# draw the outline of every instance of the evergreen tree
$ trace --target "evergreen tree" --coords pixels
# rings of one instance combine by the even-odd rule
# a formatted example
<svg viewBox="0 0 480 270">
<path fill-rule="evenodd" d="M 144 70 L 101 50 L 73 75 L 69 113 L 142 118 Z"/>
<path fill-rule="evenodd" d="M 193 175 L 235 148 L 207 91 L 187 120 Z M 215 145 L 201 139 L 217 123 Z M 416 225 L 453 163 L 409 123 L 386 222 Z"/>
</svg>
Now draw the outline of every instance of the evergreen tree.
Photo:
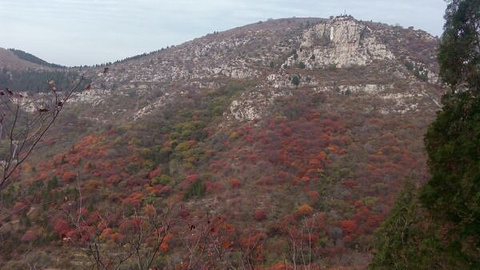
<svg viewBox="0 0 480 270">
<path fill-rule="evenodd" d="M 443 260 L 441 256 L 441 248 L 439 240 L 435 235 L 436 226 L 428 220 L 426 214 L 418 203 L 417 192 L 412 182 L 408 181 L 405 187 L 400 193 L 393 207 L 389 216 L 383 223 L 376 233 L 376 240 L 375 244 L 376 252 L 369 269 L 389 270 L 396 269 L 440 269 L 443 264 Z"/>
<path fill-rule="evenodd" d="M 451 86 L 452 92 L 443 98 L 443 108 L 429 128 L 425 137 L 425 144 L 428 156 L 428 164 L 432 177 L 421 190 L 421 202 L 429 211 L 438 223 L 443 225 L 446 232 L 444 239 L 451 255 L 460 261 L 464 261 L 474 269 L 480 269 L 480 96 L 480 0 L 454 0 L 449 2 L 445 17 L 446 21 L 438 58 L 442 79 Z"/>
<path fill-rule="evenodd" d="M 476 0 L 450 0 L 444 17 L 446 21 L 444 27 L 444 31 L 438 53 L 438 59 L 440 66 L 440 75 L 444 82 L 452 86 L 452 91 L 461 86 L 471 89 L 480 90 L 480 84 L 479 68 L 480 62 L 480 1 Z"/>
<path fill-rule="evenodd" d="M 444 100 L 444 107 L 428 130 L 425 139 L 425 143 L 428 156 L 428 164 L 432 176 L 421 190 L 421 201 L 424 207 L 428 209 L 437 223 L 442 224 L 446 231 L 445 240 L 450 251 L 458 259 L 479 267 L 471 269 L 480 269 L 480 100 L 474 91 L 469 91 L 448 95 Z"/>
<path fill-rule="evenodd" d="M 425 145 L 428 157 L 428 166 L 432 176 L 420 190 L 418 203 L 415 195 L 407 189 L 399 197 L 390 215 L 377 234 L 376 253 L 371 266 L 372 269 L 480 269 L 480 0 L 449 0 L 445 16 L 446 21 L 438 54 L 441 79 L 451 87 L 451 91 L 442 98 L 443 107 L 425 135 Z M 399 226 L 408 223 L 408 226 Z"/>
</svg>

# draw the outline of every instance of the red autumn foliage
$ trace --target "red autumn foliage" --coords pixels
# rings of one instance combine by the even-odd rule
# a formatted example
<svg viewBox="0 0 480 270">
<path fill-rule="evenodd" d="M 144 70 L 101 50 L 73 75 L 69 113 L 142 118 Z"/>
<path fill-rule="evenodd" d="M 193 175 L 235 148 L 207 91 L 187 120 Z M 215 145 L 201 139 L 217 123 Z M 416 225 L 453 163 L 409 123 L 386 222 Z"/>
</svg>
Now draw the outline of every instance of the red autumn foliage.
<svg viewBox="0 0 480 270">
<path fill-rule="evenodd" d="M 66 232 L 65 236 L 69 238 L 73 241 L 79 244 L 84 244 L 90 241 L 90 239 L 94 236 L 95 232 L 95 228 L 94 227 L 83 224 L 80 225 L 74 229 L 70 230 Z"/>
<path fill-rule="evenodd" d="M 76 173 L 69 171 L 67 172 L 65 172 L 62 176 L 62 180 L 66 183 L 70 183 L 74 181 L 76 179 L 77 175 Z"/>
<path fill-rule="evenodd" d="M 150 179 L 134 178 L 132 178 L 127 180 L 127 186 L 132 187 L 144 186 L 145 185 L 150 183 L 151 182 Z"/>
<path fill-rule="evenodd" d="M 340 222 L 340 225 L 343 231 L 346 235 L 350 235 L 354 233 L 357 227 L 357 225 L 355 221 L 353 220 L 344 220 Z"/>
<path fill-rule="evenodd" d="M 315 202 L 319 200 L 320 199 L 320 195 L 318 191 L 308 191 L 307 193 L 309 197 L 309 199 L 313 202 Z"/>
<path fill-rule="evenodd" d="M 204 184 L 207 193 L 217 192 L 223 190 L 224 188 L 223 184 L 220 182 L 214 182 L 206 180 Z"/>
<path fill-rule="evenodd" d="M 124 234 L 135 233 L 137 233 L 140 229 L 144 221 L 140 218 L 139 217 L 136 217 L 125 220 L 121 223 L 119 227 L 119 231 Z"/>
<path fill-rule="evenodd" d="M 123 203 L 127 205 L 130 205 L 136 207 L 140 206 L 142 201 L 143 195 L 143 194 L 139 192 L 135 192 L 128 197 L 123 200 Z"/>
<path fill-rule="evenodd" d="M 352 188 L 358 185 L 358 181 L 352 180 L 347 180 L 343 182 L 343 185 L 347 187 Z"/>
<path fill-rule="evenodd" d="M 187 210 L 183 209 L 180 209 L 178 213 L 178 216 L 185 220 L 190 216 L 190 214 Z"/>
<path fill-rule="evenodd" d="M 105 182 L 108 184 L 115 184 L 121 181 L 121 179 L 122 179 L 120 175 L 113 175 L 109 177 L 108 177 Z"/>
<path fill-rule="evenodd" d="M 22 202 L 16 202 L 12 209 L 14 213 L 20 214 L 21 213 L 28 211 L 29 207 L 29 206 Z"/>
<path fill-rule="evenodd" d="M 99 237 L 102 240 L 109 240 L 112 233 L 113 233 L 113 229 L 111 228 L 106 228 L 104 229 L 103 229 Z"/>
<path fill-rule="evenodd" d="M 60 219 L 58 219 L 54 224 L 54 229 L 57 234 L 63 237 L 63 236 L 67 235 L 66 234 L 70 229 L 69 223 L 64 220 Z"/>
<path fill-rule="evenodd" d="M 95 223 L 101 222 L 100 223 L 98 226 L 106 226 L 107 221 L 102 221 L 100 222 L 101 217 L 99 213 L 97 212 L 93 212 L 91 213 L 87 213 L 86 216 L 86 223 L 90 225 L 97 224 Z"/>
<path fill-rule="evenodd" d="M 171 233 L 168 233 L 164 238 L 160 244 L 160 247 L 163 252 L 166 253 L 170 250 L 169 246 L 169 242 L 172 240 L 173 236 Z"/>
<path fill-rule="evenodd" d="M 158 168 L 154 170 L 149 173 L 149 178 L 152 179 L 160 175 L 162 174 L 160 173 L 162 173 L 160 168 Z"/>
<path fill-rule="evenodd" d="M 301 217 L 306 216 L 312 214 L 314 210 L 311 206 L 307 204 L 302 204 L 304 205 L 299 206 L 295 212 L 295 214 L 297 217 Z"/>
<path fill-rule="evenodd" d="M 157 212 L 156 208 L 152 205 L 147 205 L 143 208 L 143 212 L 147 217 L 151 218 L 155 217 Z"/>
<path fill-rule="evenodd" d="M 191 174 L 189 175 L 185 178 L 185 180 L 186 182 L 191 183 L 195 182 L 198 178 L 199 177 L 198 174 Z"/>
<path fill-rule="evenodd" d="M 357 240 L 359 234 L 370 234 L 384 217 L 393 201 L 390 194 L 398 188 L 397 180 L 403 176 L 406 167 L 418 168 L 417 156 L 409 157 L 409 152 L 396 142 L 407 141 L 394 135 L 375 141 L 373 146 L 366 145 L 361 136 L 365 136 L 365 140 L 371 140 L 370 134 L 360 135 L 351 141 L 345 134 L 359 135 L 346 131 L 348 116 L 335 117 L 327 113 L 305 113 L 293 121 L 286 118 L 271 119 L 267 128 L 261 120 L 258 124 L 239 128 L 238 137 L 230 143 L 219 141 L 215 150 L 207 149 L 202 166 L 181 170 L 178 174 L 172 173 L 173 177 L 188 175 L 183 182 L 196 181 L 199 176 L 193 172 L 208 176 L 203 182 L 207 192 L 205 196 L 206 201 L 214 198 L 218 203 L 213 203 L 215 213 L 225 213 L 235 221 L 245 213 L 249 213 L 254 220 L 261 221 L 267 218 L 265 213 L 254 209 L 259 205 L 250 199 L 259 194 L 263 205 L 270 206 L 272 201 L 265 194 L 292 195 L 283 197 L 289 205 L 306 202 L 318 209 L 320 196 L 331 197 L 336 211 L 334 217 L 308 210 L 306 215 L 286 215 L 283 221 L 258 223 L 251 226 L 267 233 L 270 238 L 265 246 L 257 250 L 276 253 L 276 249 L 285 251 L 285 240 L 291 231 L 303 244 L 312 240 L 314 251 L 326 258 L 333 253 L 334 248 L 327 243 L 329 237 L 328 228 L 341 227 L 344 232 L 344 241 Z M 134 142 L 131 153 L 115 153 L 121 147 L 111 148 L 101 136 L 91 136 L 91 145 L 82 140 L 69 155 L 74 156 L 71 160 L 84 160 L 84 172 L 80 171 L 82 194 L 85 204 L 101 192 L 107 199 L 104 204 L 93 205 L 94 209 L 110 203 L 114 210 L 123 199 L 125 204 L 139 206 L 158 196 L 175 203 L 179 197 L 175 195 L 181 185 L 164 186 L 152 184 L 151 178 L 168 172 L 168 163 L 158 165 L 157 169 L 149 172 L 151 164 L 136 158 Z M 241 237 L 250 234 L 243 222 L 233 234 L 228 226 L 212 220 L 204 229 L 217 245 L 233 252 L 249 252 L 242 244 Z M 100 222 L 93 212 L 89 214 L 85 225 L 95 226 L 107 241 L 118 241 L 127 236 L 118 232 L 118 228 L 124 216 L 123 212 L 105 218 L 108 222 Z M 202 200 L 192 200 L 172 214 L 180 223 L 179 227 L 193 224 L 198 228 L 188 230 L 188 235 L 198 233 L 203 226 L 194 220 L 203 213 Z M 37 168 L 37 173 L 43 170 L 45 174 L 44 179 L 51 179 L 51 175 L 61 175 L 68 171 L 78 171 L 67 164 L 52 164 Z M 123 171 L 128 163 L 134 163 L 143 168 L 133 177 Z M 101 190 L 88 189 L 90 179 L 101 180 Z M 175 239 L 171 244 L 160 246 L 165 252 L 180 245 L 181 239 Z M 229 180 L 237 176 L 239 192 L 226 189 L 223 185 L 234 187 Z M 60 184 L 56 189 L 63 204 L 65 187 Z M 351 151 L 362 151 L 366 148 L 372 149 L 358 159 Z M 135 212 L 151 217 L 153 212 L 146 211 L 148 205 L 141 211 L 138 207 Z M 366 196 L 381 198 L 367 204 L 363 200 Z M 293 269 L 286 262 L 275 266 L 282 269 Z M 380 130 L 384 125 L 381 119 L 373 123 Z M 340 255 L 351 247 L 342 248 L 334 251 Z M 359 249 L 364 249 L 363 239 L 358 241 Z M 279 208 L 281 215 L 285 214 L 287 208 Z M 202 244 L 203 251 L 212 246 Z M 190 146 L 204 147 L 201 142 Z M 344 219 L 356 225 L 337 221 Z M 155 239 L 146 244 L 158 244 Z M 164 136 L 157 136 L 155 140 L 162 140 Z M 304 264 L 297 268 L 311 268 Z M 363 123 L 354 123 L 365 129 Z M 299 185 L 294 187 L 293 178 Z M 305 228 L 313 229 L 307 234 Z M 68 194 L 68 201 L 74 196 Z M 175 238 L 180 237 L 175 230 Z M 121 224 L 126 231 L 128 226 Z M 355 212 L 351 215 L 352 205 Z M 167 143 L 161 143 L 168 149 Z M 72 210 L 67 207 L 62 211 Z M 335 186 L 329 189 L 328 184 Z"/>
<path fill-rule="evenodd" d="M 241 185 L 241 180 L 237 178 L 234 178 L 230 180 L 230 186 L 233 188 L 239 188 Z"/>
<path fill-rule="evenodd" d="M 35 231 L 31 230 L 27 230 L 29 231 L 25 232 L 21 238 L 22 243 L 23 242 L 27 242 L 29 243 L 35 241 L 37 239 L 38 235 Z"/>
<path fill-rule="evenodd" d="M 263 221 L 266 217 L 267 215 L 265 211 L 260 209 L 259 209 L 255 210 L 255 211 L 253 216 L 256 221 Z"/>
<path fill-rule="evenodd" d="M 63 154 L 59 154 L 55 156 L 54 156 L 53 160 L 55 164 L 61 164 L 64 159 L 65 161 L 65 155 Z"/>
<path fill-rule="evenodd" d="M 172 186 L 155 185 L 157 186 L 152 186 L 146 187 L 146 190 L 150 193 L 155 195 L 158 196 L 162 194 L 165 194 L 170 192 L 172 188 L 170 187 Z"/>
<path fill-rule="evenodd" d="M 46 171 L 42 171 L 40 172 L 39 172 L 38 176 L 37 176 L 39 180 L 46 180 L 48 176 L 48 173 Z"/>
</svg>

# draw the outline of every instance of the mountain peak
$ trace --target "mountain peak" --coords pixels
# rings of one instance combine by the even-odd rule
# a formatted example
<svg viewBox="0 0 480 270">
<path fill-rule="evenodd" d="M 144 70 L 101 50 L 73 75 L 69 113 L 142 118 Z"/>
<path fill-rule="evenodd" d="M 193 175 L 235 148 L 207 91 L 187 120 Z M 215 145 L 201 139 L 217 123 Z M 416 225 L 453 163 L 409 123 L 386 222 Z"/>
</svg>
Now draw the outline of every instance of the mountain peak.
<svg viewBox="0 0 480 270">
<path fill-rule="evenodd" d="M 103 74 L 100 69 L 89 69 L 86 74 L 92 78 L 92 91 L 78 98 L 83 102 L 91 101 L 97 104 L 110 104 L 109 100 L 123 99 L 122 95 L 142 97 L 130 106 L 116 102 L 110 108 L 108 119 L 121 112 L 130 111 L 131 119 L 138 119 L 153 113 L 167 103 L 189 94 L 224 87 L 232 80 L 249 81 L 254 87 L 247 93 L 241 95 L 245 100 L 237 100 L 226 114 L 229 119 L 253 120 L 270 113 L 269 106 L 273 104 L 277 96 L 291 95 L 297 87 L 308 87 L 320 92 L 337 91 L 341 93 L 363 92 L 369 95 L 381 95 L 396 101 L 396 105 L 383 108 L 384 113 L 410 111 L 418 104 L 416 94 L 403 85 L 407 81 L 412 84 L 421 84 L 425 82 L 436 84 L 438 67 L 436 63 L 436 39 L 423 31 L 358 20 L 350 16 L 337 16 L 329 19 L 311 18 L 297 18 L 270 20 L 249 25 L 222 32 L 215 32 L 194 40 L 137 58 L 112 65 L 109 73 Z M 97 116 L 107 113 L 99 108 Z M 399 89 L 406 89 L 400 93 L 392 94 Z M 261 99 L 268 102 L 256 102 Z"/>
<path fill-rule="evenodd" d="M 166 203 L 173 205 L 171 212 L 173 237 L 157 260 L 178 268 L 239 268 L 246 265 L 253 269 L 293 268 L 307 252 L 313 255 L 299 267 L 321 267 L 365 269 L 370 259 L 374 231 L 385 218 L 403 181 L 408 178 L 421 178 L 426 175 L 422 139 L 428 123 L 434 116 L 443 90 L 437 82 L 436 39 L 421 31 L 356 20 L 348 15 L 327 19 L 303 18 L 271 20 L 212 34 L 172 47 L 110 65 L 80 69 L 92 81 L 87 90 L 71 97 L 51 137 L 70 147 L 47 147 L 35 153 L 37 162 L 20 174 L 25 180 L 25 188 L 18 188 L 22 207 L 13 200 L 7 204 L 12 210 L 24 208 L 34 227 L 30 229 L 20 214 L 3 219 L 19 240 L 0 250 L 11 256 L 11 249 L 38 248 L 22 234 L 28 230 L 37 231 L 41 240 L 55 237 L 76 241 L 77 227 L 67 225 L 70 220 L 91 220 L 91 228 L 102 228 L 99 247 L 108 259 L 121 258 L 126 246 L 124 240 L 131 236 L 129 219 L 144 214 L 153 217 L 160 213 Z M 85 257 L 65 242 L 54 241 L 41 244 L 52 248 L 52 264 L 63 263 L 64 254 L 69 254 L 67 268 L 88 267 Z M 183 265 L 193 257 L 190 247 L 200 245 L 196 239 L 208 239 L 201 243 L 203 247 L 220 247 L 226 256 L 211 256 L 210 248 L 199 250 L 198 265 Z M 50 232 L 40 229 L 54 217 Z M 19 251 L 12 260 L 25 260 Z M 142 249 L 160 245 L 140 244 Z M 50 198 L 53 203 L 43 204 L 45 198 Z M 109 220 L 104 231 L 103 220 Z"/>
</svg>

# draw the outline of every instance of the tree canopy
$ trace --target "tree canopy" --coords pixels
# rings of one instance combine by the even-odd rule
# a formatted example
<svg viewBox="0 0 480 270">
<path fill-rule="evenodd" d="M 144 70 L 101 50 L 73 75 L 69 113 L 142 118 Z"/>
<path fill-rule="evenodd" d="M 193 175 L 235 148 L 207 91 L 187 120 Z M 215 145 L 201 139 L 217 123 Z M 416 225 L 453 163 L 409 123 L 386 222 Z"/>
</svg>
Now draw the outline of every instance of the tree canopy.
<svg viewBox="0 0 480 270">
<path fill-rule="evenodd" d="M 445 16 L 446 21 L 438 55 L 438 59 L 441 71 L 440 76 L 452 89 L 452 93 L 446 95 L 443 99 L 443 108 L 429 128 L 425 137 L 425 144 L 428 157 L 428 164 L 432 177 L 421 190 L 420 198 L 422 203 L 439 223 L 444 224 L 448 232 L 445 236 L 453 254 L 461 260 L 479 263 L 480 237 L 480 169 L 480 100 L 478 96 L 480 89 L 480 0 L 451 0 L 448 5 Z"/>
<path fill-rule="evenodd" d="M 390 215 L 377 234 L 376 253 L 370 269 L 480 269 L 480 113 L 480 0 L 450 0 L 445 15 L 446 21 L 438 53 L 438 60 L 440 67 L 440 77 L 453 90 L 442 98 L 443 107 L 429 128 L 424 139 L 431 177 L 419 191 L 419 202 L 413 204 L 417 197 L 410 188 L 401 193 Z"/>
<path fill-rule="evenodd" d="M 450 0 L 446 9 L 444 31 L 438 53 L 438 59 L 440 66 L 440 75 L 445 83 L 449 84 L 453 91 L 459 87 L 464 86 L 470 89 L 480 90 L 480 76 L 479 72 L 480 58 L 480 1 L 476 0 Z"/>
</svg>

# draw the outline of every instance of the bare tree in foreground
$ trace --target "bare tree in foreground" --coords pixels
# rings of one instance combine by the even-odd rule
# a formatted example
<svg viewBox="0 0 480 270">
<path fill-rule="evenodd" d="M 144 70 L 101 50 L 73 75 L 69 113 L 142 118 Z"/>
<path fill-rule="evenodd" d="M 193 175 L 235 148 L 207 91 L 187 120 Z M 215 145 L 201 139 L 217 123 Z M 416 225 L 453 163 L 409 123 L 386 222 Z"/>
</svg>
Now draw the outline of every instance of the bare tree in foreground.
<svg viewBox="0 0 480 270">
<path fill-rule="evenodd" d="M 74 84 L 69 90 L 63 91 L 57 89 L 54 81 L 49 81 L 48 85 L 50 89 L 49 93 L 42 96 L 44 100 L 34 100 L 30 97 L 14 92 L 10 89 L 0 90 L 0 191 L 10 184 L 11 180 L 18 168 L 29 156 L 58 118 L 65 105 L 72 96 L 79 88 L 83 80 L 83 76 L 74 83 Z M 85 87 L 88 91 L 89 86 Z"/>
<path fill-rule="evenodd" d="M 147 205 L 141 209 L 136 209 L 133 214 L 123 216 L 118 226 L 112 226 L 111 216 L 110 218 L 107 213 L 100 213 L 100 211 L 95 211 L 91 213 L 81 206 L 81 197 L 76 205 L 71 205 L 77 210 L 68 209 L 65 213 L 66 218 L 64 234 L 65 236 L 63 240 L 73 245 L 76 249 L 81 251 L 88 258 L 89 262 L 84 265 L 86 269 L 103 270 L 114 270 L 126 268 L 144 270 L 155 269 L 155 259 L 163 253 L 168 251 L 169 247 L 168 244 L 172 236 L 169 231 L 174 221 L 170 217 L 171 207 L 167 206 L 161 209 L 157 208 L 152 205 Z"/>
</svg>

